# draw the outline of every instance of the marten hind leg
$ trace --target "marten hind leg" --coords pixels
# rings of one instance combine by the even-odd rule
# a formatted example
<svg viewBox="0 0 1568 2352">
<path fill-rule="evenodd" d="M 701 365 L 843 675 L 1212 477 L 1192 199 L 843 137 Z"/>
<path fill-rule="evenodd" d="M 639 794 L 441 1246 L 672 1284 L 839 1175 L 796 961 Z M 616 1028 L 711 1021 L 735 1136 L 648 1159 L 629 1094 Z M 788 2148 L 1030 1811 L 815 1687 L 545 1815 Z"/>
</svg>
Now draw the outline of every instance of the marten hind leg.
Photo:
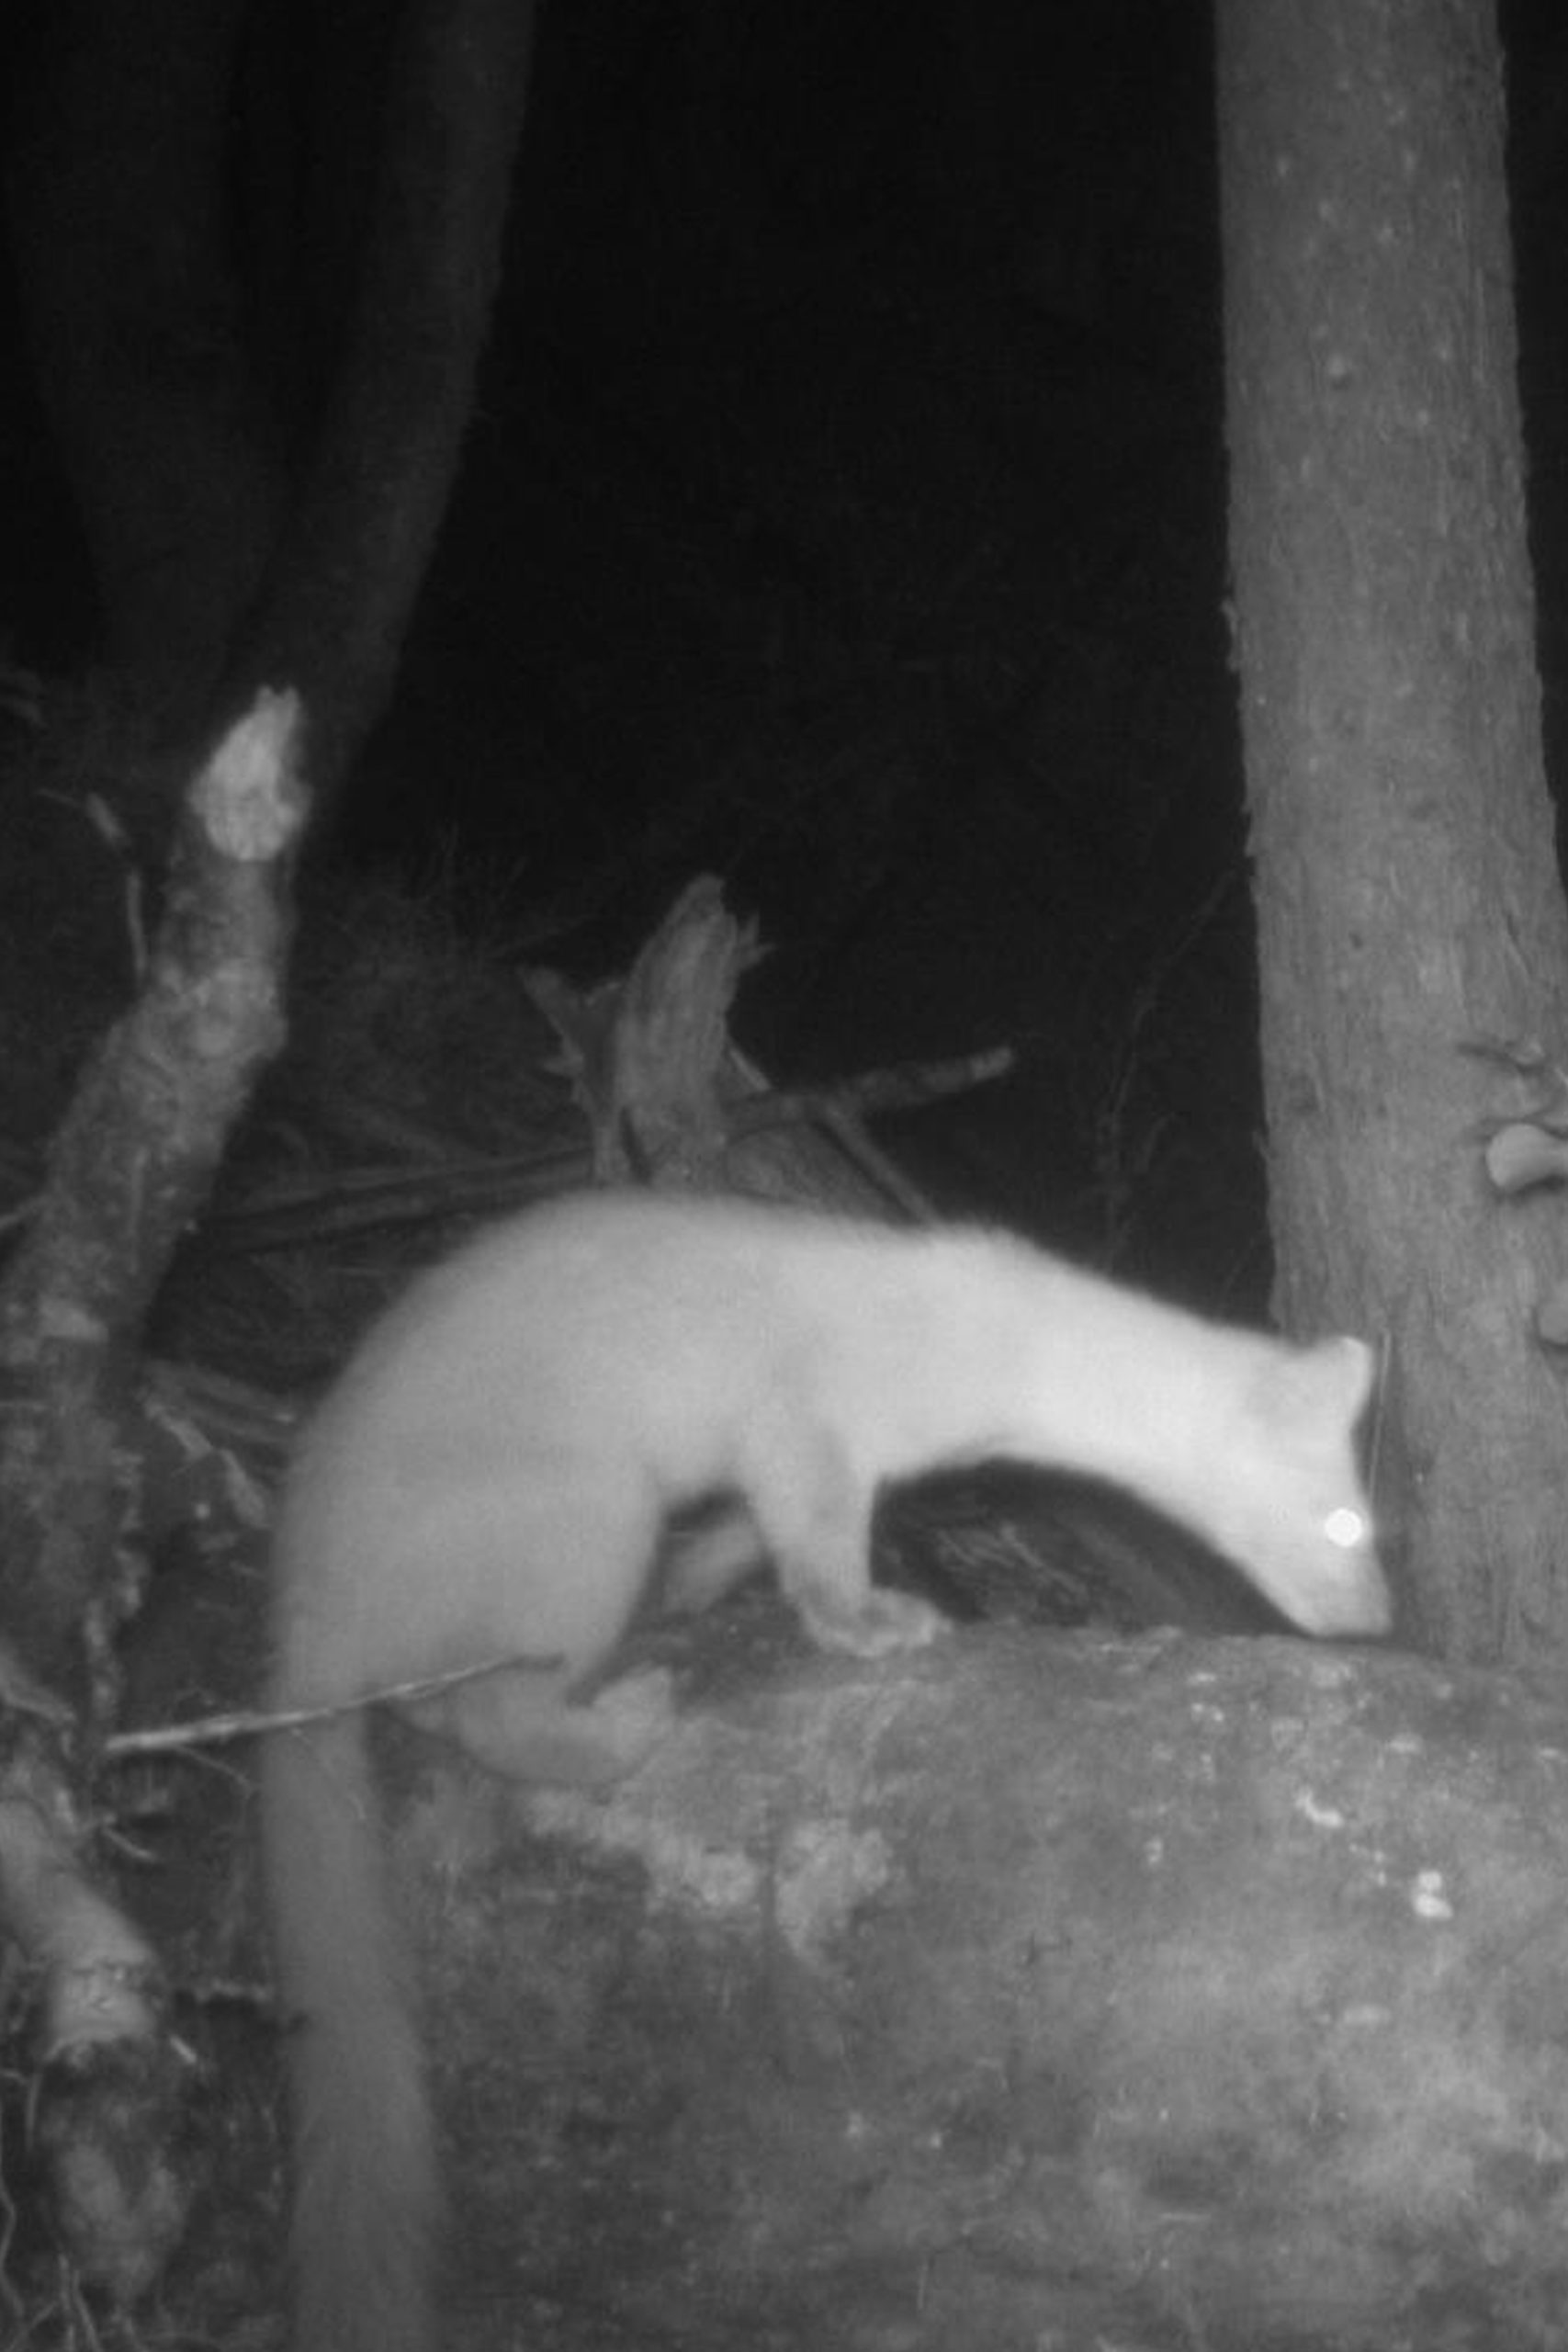
<svg viewBox="0 0 1568 2352">
<path fill-rule="evenodd" d="M 587 1788 L 605 1787 L 635 1771 L 671 1728 L 675 1715 L 672 1678 L 665 1669 L 647 1668 L 610 1684 L 589 1703 L 574 1703 L 547 1679 L 508 1668 L 479 1678 L 445 1696 L 439 1730 L 483 1769 L 507 1780 Z"/>
<path fill-rule="evenodd" d="M 657 1496 L 641 1476 L 593 1475 L 576 1464 L 558 1464 L 552 1479 L 542 1464 L 524 1462 L 513 1476 L 470 1494 L 446 1531 L 461 1570 L 452 1580 L 472 1597 L 462 1624 L 462 1645 L 477 1664 L 494 1659 L 495 1668 L 405 1707 L 413 1721 L 459 1746 L 480 1767 L 506 1779 L 592 1787 L 606 1784 L 634 1770 L 670 1725 L 673 1712 L 671 1678 L 658 1668 L 626 1677 L 584 1703 L 575 1694 L 599 1674 L 624 1634 L 652 1572 L 660 1522 Z"/>
</svg>

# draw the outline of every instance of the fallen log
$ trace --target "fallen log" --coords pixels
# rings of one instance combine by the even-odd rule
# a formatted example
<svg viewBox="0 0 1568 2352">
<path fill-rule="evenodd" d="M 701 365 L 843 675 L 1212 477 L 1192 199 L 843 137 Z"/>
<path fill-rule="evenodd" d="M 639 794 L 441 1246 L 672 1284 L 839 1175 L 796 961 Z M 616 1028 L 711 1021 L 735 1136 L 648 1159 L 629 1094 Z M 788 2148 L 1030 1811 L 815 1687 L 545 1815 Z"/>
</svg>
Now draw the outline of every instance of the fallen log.
<svg viewBox="0 0 1568 2352">
<path fill-rule="evenodd" d="M 1568 1711 L 1501 1676 L 1295 1642 L 967 1631 L 934 1652 L 869 1667 L 807 1657 L 762 1596 L 735 1614 L 671 1739 L 606 1802 L 554 1792 L 522 1798 L 418 1747 L 415 1794 L 400 1798 L 397 1851 L 425 1951 L 429 2036 L 450 2132 L 459 2259 L 447 2283 L 450 2344 L 538 2338 L 558 2346 L 792 2345 L 818 2347 L 1186 2346 L 1269 2352 L 1428 2344 L 1437 2313 L 1468 2312 L 1476 2344 L 1568 2345 L 1561 2292 L 1568 2181 Z"/>
</svg>

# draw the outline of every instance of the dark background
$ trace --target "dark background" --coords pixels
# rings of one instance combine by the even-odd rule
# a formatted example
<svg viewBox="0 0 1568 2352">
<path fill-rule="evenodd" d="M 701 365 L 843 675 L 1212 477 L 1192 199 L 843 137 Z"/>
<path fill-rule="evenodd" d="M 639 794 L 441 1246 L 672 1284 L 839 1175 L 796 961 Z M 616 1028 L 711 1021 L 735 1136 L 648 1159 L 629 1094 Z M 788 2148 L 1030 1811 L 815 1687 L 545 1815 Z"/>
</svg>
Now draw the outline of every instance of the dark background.
<svg viewBox="0 0 1568 2352">
<path fill-rule="evenodd" d="M 795 1079 L 1011 1042 L 1020 1077 L 896 1135 L 946 1204 L 987 1205 L 1100 1258 L 1240 1309 L 1267 1289 L 1240 758 L 1225 626 L 1224 494 L 1210 15 L 1205 0 L 750 5 L 741 0 L 561 0 L 543 7 L 501 293 L 460 478 L 388 715 L 313 867 L 314 882 L 382 866 L 582 976 L 623 963 L 692 873 L 714 870 L 774 946 L 742 1003 L 741 1035 Z M 284 432 L 303 446 L 333 362 L 374 158 L 389 8 L 345 0 L 256 0 L 231 121 L 232 235 L 257 370 Z M 1568 224 L 1568 25 L 1551 0 L 1505 9 L 1526 404 L 1550 748 L 1554 748 L 1564 552 L 1562 280 Z M 31 384 L 13 288 L 3 289 L 0 624 L 10 658 L 52 673 L 93 661 L 92 582 Z M 18 12 L 12 106 L 27 107 L 29 46 L 52 13 Z"/>
</svg>

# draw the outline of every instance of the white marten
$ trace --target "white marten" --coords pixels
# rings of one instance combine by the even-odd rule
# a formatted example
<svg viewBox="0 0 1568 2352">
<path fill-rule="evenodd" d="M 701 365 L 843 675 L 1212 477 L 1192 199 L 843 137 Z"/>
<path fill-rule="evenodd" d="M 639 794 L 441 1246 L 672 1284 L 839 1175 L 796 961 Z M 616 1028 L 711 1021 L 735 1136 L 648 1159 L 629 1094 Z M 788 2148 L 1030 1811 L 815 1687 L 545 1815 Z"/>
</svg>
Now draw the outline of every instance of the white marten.
<svg viewBox="0 0 1568 2352">
<path fill-rule="evenodd" d="M 453 1669 L 510 1657 L 559 1660 L 551 1670 L 496 1672 L 406 1709 L 494 1771 L 532 1779 L 601 1783 L 635 1766 L 668 1716 L 649 1678 L 578 1698 L 615 1648 L 649 1582 L 669 1512 L 708 1494 L 729 1496 L 737 1511 L 696 1546 L 692 1586 L 705 1599 L 763 1553 L 816 1643 L 865 1655 L 926 1643 L 941 1621 L 923 1602 L 869 1584 L 871 1514 L 883 1482 L 994 1457 L 1064 1467 L 1116 1481 L 1210 1541 L 1303 1630 L 1319 1635 L 1382 1634 L 1390 1617 L 1353 1440 L 1373 1373 L 1371 1350 L 1345 1338 L 1303 1349 L 1184 1313 L 1067 1265 L 1021 1240 L 974 1229 L 902 1230 L 726 1199 L 605 1193 L 568 1198 L 505 1223 L 419 1280 L 368 1335 L 310 1428 L 288 1477 L 276 1535 L 275 1711 L 326 1708 Z M 295 2352 L 426 2352 L 439 2341 L 429 2297 L 439 2200 L 415 2001 L 389 1909 L 362 1708 L 263 1741 L 264 1838 L 280 2003 L 288 2025 L 295 2150 Z"/>
</svg>

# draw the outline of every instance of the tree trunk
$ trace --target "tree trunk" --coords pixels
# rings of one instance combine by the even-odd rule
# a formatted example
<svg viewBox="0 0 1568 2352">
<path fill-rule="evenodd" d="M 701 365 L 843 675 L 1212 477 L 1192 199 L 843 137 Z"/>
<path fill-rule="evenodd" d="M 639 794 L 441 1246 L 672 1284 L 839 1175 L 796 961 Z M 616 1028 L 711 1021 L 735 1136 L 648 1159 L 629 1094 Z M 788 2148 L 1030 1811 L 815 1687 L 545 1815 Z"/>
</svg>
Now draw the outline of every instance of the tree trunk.
<svg viewBox="0 0 1568 2352">
<path fill-rule="evenodd" d="M 1423 0 L 1222 0 L 1217 14 L 1232 523 L 1242 711 L 1258 892 L 1264 1068 L 1280 1304 L 1284 1322 L 1385 1334 L 1392 1351 L 1382 1498 L 1403 1531 L 1405 1629 L 1457 1657 L 1520 1659 L 1568 1641 L 1568 1584 L 1559 1568 L 1563 1409 L 1561 1376 L 1532 1337 L 1532 1316 L 1560 1228 L 1551 1205 L 1497 1206 L 1483 1181 L 1477 1125 L 1507 1104 L 1475 1043 L 1541 1035 L 1559 1057 L 1568 1046 L 1568 934 L 1544 776 L 1522 492 L 1499 53 L 1492 12 Z"/>
<path fill-rule="evenodd" d="M 298 702 L 288 695 L 261 697 L 190 783 L 162 913 L 137 998 L 89 1057 L 51 1148 L 45 1185 L 0 1283 L 0 1373 L 8 1408 L 0 1422 L 0 1633 L 20 1645 L 31 1670 L 82 1690 L 110 1633 L 132 1606 L 140 1508 L 122 1453 L 131 1383 L 150 1307 L 180 1239 L 205 1204 L 216 1169 L 260 1071 L 282 1046 L 286 956 L 291 919 L 286 883 L 307 808 L 299 777 Z"/>
<path fill-rule="evenodd" d="M 499 277 L 506 200 L 523 113 L 534 0 L 406 0 L 390 63 L 382 163 L 354 324 L 319 433 L 300 501 L 261 600 L 231 691 L 243 704 L 258 684 L 296 687 L 306 702 L 309 775 L 315 797 L 330 799 L 388 699 L 409 619 L 446 507 L 470 413 L 474 379 Z"/>
<path fill-rule="evenodd" d="M 41 30 L 9 178 L 11 232 L 42 390 L 81 516 L 100 597 L 107 659 L 177 759 L 147 774 L 149 796 L 184 774 L 188 742 L 219 707 L 232 720 L 262 686 L 294 687 L 306 704 L 308 768 L 316 802 L 330 798 L 386 704 L 411 614 L 452 488 L 500 268 L 506 197 L 522 115 L 534 0 L 400 0 L 386 58 L 367 49 L 373 28 L 282 29 L 318 115 L 378 116 L 376 171 L 367 174 L 342 122 L 313 175 L 277 165 L 307 97 L 291 87 L 276 120 L 265 108 L 281 77 L 240 73 L 247 12 L 232 0 L 155 0 L 131 10 L 112 0 L 79 0 Z M 174 813 L 161 803 L 130 813 L 142 854 L 159 854 Z M 250 203 L 245 270 L 230 246 L 231 175 Z M 330 322 L 310 318 L 310 293 L 321 277 L 349 282 Z M 260 154 L 247 174 L 235 152 L 248 124 Z M 355 199 L 361 175 L 373 179 L 362 221 Z M 276 423 L 270 393 L 301 410 Z M 295 308 L 286 321 L 275 310 L 284 284 Z M 284 441 L 302 453 L 286 472 Z"/>
<path fill-rule="evenodd" d="M 78 0 L 50 14 L 7 172 L 9 228 L 38 378 L 90 552 L 107 658 L 157 715 L 186 726 L 222 674 L 234 623 L 254 594 L 282 514 L 284 475 L 243 344 L 243 307 L 226 234 L 225 138 L 245 11 L 241 0 Z"/>
<path fill-rule="evenodd" d="M 193 2078 L 188 2053 L 168 2030 L 158 1967 L 144 1939 L 95 1885 L 92 1834 L 101 1810 L 82 1790 L 121 1693 L 114 1638 L 142 1596 L 148 1532 L 160 1519 L 140 1450 L 130 1374 L 150 1303 L 249 1093 L 255 1070 L 279 1046 L 288 910 L 281 888 L 305 812 L 298 773 L 299 706 L 285 695 L 265 700 L 219 747 L 189 789 L 162 919 L 138 1000 L 91 1057 L 51 1148 L 47 1183 L 0 1284 L 0 1936 L 26 1964 L 39 2016 L 39 2064 L 28 2087 L 28 2139 L 35 2189 L 47 2183 L 60 2250 L 115 2301 L 129 2305 L 154 2280 L 185 2223 L 193 2177 L 180 2143 Z M 59 1693 L 81 1702 L 77 1738 Z"/>
</svg>

